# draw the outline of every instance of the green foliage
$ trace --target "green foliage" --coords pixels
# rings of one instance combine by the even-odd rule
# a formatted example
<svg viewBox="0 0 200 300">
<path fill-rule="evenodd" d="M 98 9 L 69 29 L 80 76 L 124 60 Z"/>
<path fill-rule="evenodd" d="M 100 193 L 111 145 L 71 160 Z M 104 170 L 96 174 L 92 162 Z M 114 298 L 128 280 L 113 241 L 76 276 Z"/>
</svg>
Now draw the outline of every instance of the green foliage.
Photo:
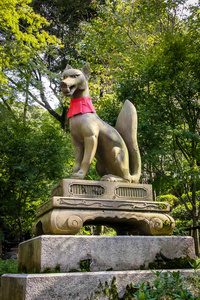
<svg viewBox="0 0 200 300">
<path fill-rule="evenodd" d="M 175 220 L 176 226 L 173 232 L 174 235 L 189 235 L 189 230 L 187 229 L 193 225 L 191 217 L 191 213 L 193 209 L 192 200 L 192 193 L 190 192 L 187 194 L 183 194 L 181 198 L 181 199 L 178 200 L 177 206 L 173 208 L 170 214 Z M 196 207 L 197 211 L 200 210 L 200 191 L 197 191 L 196 194 Z"/>
<path fill-rule="evenodd" d="M 99 180 L 100 178 L 101 177 L 97 174 L 96 167 L 96 159 L 94 159 L 91 164 L 90 168 L 87 174 L 85 179 L 88 180 Z"/>
<path fill-rule="evenodd" d="M 95 225 L 87 225 L 83 227 L 82 227 L 80 231 L 76 234 L 79 235 L 95 235 L 110 236 L 114 236 L 116 235 L 116 231 L 110 227 L 98 225 L 94 226 Z"/>
<path fill-rule="evenodd" d="M 199 299 L 200 295 L 200 291 L 199 278 L 197 274 L 195 274 L 191 277 L 185 277 L 181 276 L 180 272 L 161 272 L 157 271 L 152 273 L 156 277 L 153 283 L 147 282 L 141 282 L 137 287 L 132 284 L 127 285 L 126 290 L 123 296 L 119 296 L 117 289 L 116 282 L 116 278 L 114 277 L 110 286 L 107 281 L 104 288 L 101 283 L 98 289 L 95 293 L 95 295 L 102 295 L 107 296 L 108 299 L 113 300 L 145 300 L 149 299 L 156 300 L 179 300 L 177 299 L 188 300 Z M 92 295 L 89 299 L 96 299 Z"/>
<path fill-rule="evenodd" d="M 83 34 L 79 28 L 79 24 L 83 21 L 89 21 L 95 16 L 96 12 L 95 8 L 91 6 L 91 0 L 80 1 L 82 0 L 68 0 L 67 5 L 65 0 L 56 0 L 52 1 L 40 0 L 34 0 L 30 5 L 33 7 L 34 11 L 41 15 L 50 22 L 46 28 L 50 33 L 57 36 L 61 41 L 63 45 L 63 49 L 58 49 L 56 55 L 60 58 L 55 61 L 54 55 L 47 52 L 46 59 L 49 63 L 50 70 L 56 72 L 63 71 L 67 63 L 75 65 L 77 67 L 84 59 L 77 50 L 76 46 L 79 41 L 83 39 Z M 104 1 L 99 0 L 99 3 Z"/>
<path fill-rule="evenodd" d="M 14 259 L 13 259 L 4 260 L 0 259 L 0 279 L 3 274 L 8 273 L 14 274 L 18 273 L 18 261 Z"/>
<path fill-rule="evenodd" d="M 173 207 L 176 206 L 176 205 L 178 201 L 177 197 L 173 196 L 175 195 L 167 194 L 169 195 L 162 195 L 156 198 L 156 201 L 161 202 L 166 202 L 170 204 L 172 208 Z"/>
<path fill-rule="evenodd" d="M 145 284 L 143 281 L 138 287 L 135 288 L 139 289 L 133 294 L 133 299 L 143 300 L 148 299 L 188 299 L 186 300 L 198 299 L 192 295 L 191 291 L 186 288 L 185 284 L 184 279 L 180 274 L 180 272 L 174 272 L 162 273 L 158 271 L 154 273 L 157 277 L 154 281 L 153 285 L 149 284 Z"/>
<path fill-rule="evenodd" d="M 104 228 L 102 229 L 104 229 L 102 233 L 99 235 L 106 236 L 116 236 L 117 235 L 116 231 L 112 228 L 104 226 Z"/>
<path fill-rule="evenodd" d="M 200 258 L 196 257 L 196 260 L 192 263 L 190 263 L 190 264 L 193 270 L 194 269 L 196 272 L 199 268 L 200 270 Z"/>
<path fill-rule="evenodd" d="M 92 235 L 92 233 L 91 228 L 87 226 L 83 226 L 80 230 L 76 235 Z"/>
<path fill-rule="evenodd" d="M 42 17 L 38 14 L 35 14 L 30 6 L 28 4 L 32 1 L 28 0 L 9 0 L 5 1 L 1 0 L 0 3 L 0 22 L 1 24 L 0 28 L 1 32 L 2 40 L 0 47 L 1 56 L 0 61 L 0 83 L 6 83 L 5 69 L 10 69 L 17 66 L 17 64 L 23 63 L 29 60 L 30 57 L 34 57 L 36 53 L 41 52 L 51 44 L 52 44 L 58 47 L 59 41 L 55 36 L 51 36 L 46 32 L 43 29 L 44 26 L 48 25 L 48 22 Z"/>
<path fill-rule="evenodd" d="M 176 219 L 183 220 L 181 221 L 186 221 L 190 222 L 191 225 L 190 213 L 186 210 L 186 209 L 183 203 L 182 205 L 178 205 L 177 207 L 172 210 L 171 215 Z M 192 207 L 191 203 L 187 202 L 188 207 L 191 209 L 192 209 Z"/>
<path fill-rule="evenodd" d="M 72 168 L 71 163 L 71 150 L 70 137 L 61 130 L 59 124 L 42 112 L 33 109 L 26 123 L 18 121 L 12 119 L 12 115 L 8 113 L 5 116 L 0 110 L 0 117 L 1 121 L 0 126 L 0 187 L 1 199 L 0 206 L 2 230 L 4 233 L 9 231 L 11 236 L 19 235 L 21 241 L 27 233 L 31 234 L 32 226 L 36 216 L 35 215 L 36 207 L 48 199 L 51 187 L 54 182 L 64 177 L 66 171 L 70 172 Z M 21 112 L 19 105 L 19 115 Z"/>
<path fill-rule="evenodd" d="M 114 127 L 115 127 L 116 121 L 122 107 L 122 103 L 113 98 L 113 93 L 112 95 L 105 97 L 102 99 L 100 101 L 99 105 L 97 109 L 99 117 L 103 119 L 102 120 Z"/>
</svg>

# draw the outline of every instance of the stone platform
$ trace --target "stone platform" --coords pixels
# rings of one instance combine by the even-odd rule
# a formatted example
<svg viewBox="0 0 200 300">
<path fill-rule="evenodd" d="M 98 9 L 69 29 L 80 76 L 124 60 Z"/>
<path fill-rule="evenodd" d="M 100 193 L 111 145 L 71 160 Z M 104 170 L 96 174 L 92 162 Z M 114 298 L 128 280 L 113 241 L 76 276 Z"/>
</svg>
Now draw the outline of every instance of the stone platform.
<svg viewBox="0 0 200 300">
<path fill-rule="evenodd" d="M 140 270 L 161 266 L 165 268 L 175 263 L 179 267 L 180 263 L 184 264 L 195 258 L 193 238 L 189 237 L 165 237 L 159 235 L 168 235 L 173 229 L 175 224 L 173 219 L 167 214 L 170 210 L 169 203 L 154 202 L 152 198 L 152 189 L 150 185 L 145 185 L 125 183 L 66 179 L 59 182 L 52 190 L 52 198 L 37 209 L 37 220 L 34 226 L 34 233 L 36 237 L 19 245 L 19 272 L 36 274 L 6 274 L 2 276 L 2 300 L 51 300 L 55 299 L 66 300 L 76 300 L 97 299 L 102 300 L 111 299 L 105 291 L 109 290 L 113 282 L 116 281 L 115 286 L 120 297 L 125 293 L 127 284 L 137 285 L 141 281 L 152 281 L 155 275 L 150 271 L 142 271 Z M 77 233 L 83 225 L 109 225 L 117 231 L 118 236 L 69 236 Z M 182 271 L 186 277 L 194 272 L 193 271 Z M 48 271 L 54 274 L 41 274 Z"/>
<path fill-rule="evenodd" d="M 101 271 L 119 271 L 145 269 L 155 266 L 155 262 L 160 262 L 163 267 L 167 267 L 169 262 L 179 261 L 179 264 L 189 259 L 195 259 L 194 242 L 192 237 L 179 237 L 125 236 L 77 236 L 49 235 L 43 235 L 22 243 L 19 246 L 19 256 L 18 260 L 20 272 L 29 273 L 40 273 L 49 268 L 52 272 L 59 266 L 59 272 L 82 271 L 84 268 L 92 272 Z"/>
<path fill-rule="evenodd" d="M 91 272 L 48 274 L 6 274 L 2 276 L 2 296 L 1 300 L 69 300 L 105 300 L 114 299 L 111 290 L 111 286 L 115 286 L 119 297 L 123 297 L 127 286 L 131 284 L 135 285 L 139 285 L 141 281 L 144 282 L 153 282 L 155 278 L 155 274 L 150 271 L 112 271 L 110 272 Z M 190 278 L 194 276 L 194 270 L 181 270 L 180 274 L 186 278 L 189 277 L 188 282 L 190 283 L 196 279 Z M 200 276 L 200 272 L 198 272 L 198 276 Z"/>
<path fill-rule="evenodd" d="M 110 226 L 116 230 L 118 235 L 167 235 L 174 229 L 175 223 L 172 217 L 167 214 L 170 210 L 169 203 L 158 202 L 152 201 L 152 189 L 151 185 L 123 183 L 115 182 L 93 181 L 65 179 L 59 182 L 52 190 L 52 198 L 37 209 L 37 220 L 34 226 L 33 231 L 35 235 L 50 234 L 61 234 L 66 235 L 78 233 L 82 226 L 87 225 L 106 225 Z"/>
</svg>

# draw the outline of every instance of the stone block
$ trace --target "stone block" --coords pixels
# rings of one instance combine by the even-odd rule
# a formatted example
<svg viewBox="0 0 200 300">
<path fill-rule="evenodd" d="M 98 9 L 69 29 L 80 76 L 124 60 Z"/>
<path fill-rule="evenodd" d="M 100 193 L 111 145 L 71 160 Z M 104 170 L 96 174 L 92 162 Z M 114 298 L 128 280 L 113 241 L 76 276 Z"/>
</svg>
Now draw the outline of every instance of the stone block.
<svg viewBox="0 0 200 300">
<path fill-rule="evenodd" d="M 82 271 L 86 264 L 88 270 L 93 272 L 100 271 L 118 271 L 144 269 L 148 269 L 150 264 L 161 260 L 166 268 L 170 261 L 179 260 L 195 259 L 194 244 L 192 237 L 175 237 L 133 236 L 75 236 L 53 235 L 43 235 L 22 243 L 19 246 L 19 270 L 26 273 L 38 273 L 42 272 L 47 268 L 51 268 L 52 272 L 60 265 L 60 272 Z"/>
<path fill-rule="evenodd" d="M 114 272 L 109 272 L 64 273 L 56 274 L 6 274 L 2 276 L 2 300 L 53 300 L 57 299 L 62 300 L 102 300 L 115 299 L 111 296 L 110 291 L 106 294 L 104 289 L 109 290 L 114 280 L 115 281 L 115 285 L 119 297 L 123 297 L 128 284 L 138 285 L 141 282 L 153 282 L 155 278 L 155 274 L 150 271 L 118 271 Z M 194 270 L 180 270 L 181 275 L 185 277 L 194 276 Z M 191 278 L 189 282 L 193 282 Z M 198 274 L 200 277 L 200 272 Z"/>
<path fill-rule="evenodd" d="M 170 213 L 170 206 L 168 203 L 151 201 L 131 200 L 133 199 L 125 200 L 113 200 L 109 199 L 87 198 L 78 198 L 62 197 L 54 196 L 48 201 L 47 201 L 37 208 L 36 216 L 39 217 L 45 214 L 54 209 L 66 210 L 73 210 L 78 211 L 76 210 L 99 211 L 110 211 L 114 212 L 116 211 L 120 212 L 124 211 L 131 212 L 144 212 L 142 213 L 148 212 L 155 213 L 153 212 L 160 213 Z"/>
<path fill-rule="evenodd" d="M 148 201 L 152 201 L 152 186 L 147 184 L 139 184 L 118 182 L 98 181 L 83 180 L 71 179 L 63 179 L 55 185 L 52 189 L 52 197 L 55 196 L 71 197 L 86 198 L 112 199 L 119 200 L 127 199 Z"/>
</svg>

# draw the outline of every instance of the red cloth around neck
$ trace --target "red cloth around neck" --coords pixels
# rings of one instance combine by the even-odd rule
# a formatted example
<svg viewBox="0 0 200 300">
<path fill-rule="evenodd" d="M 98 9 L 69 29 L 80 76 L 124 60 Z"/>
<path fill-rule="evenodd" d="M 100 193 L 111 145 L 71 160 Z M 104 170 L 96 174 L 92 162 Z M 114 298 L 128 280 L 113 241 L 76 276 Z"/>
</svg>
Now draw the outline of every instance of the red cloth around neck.
<svg viewBox="0 0 200 300">
<path fill-rule="evenodd" d="M 96 113 L 96 112 L 92 104 L 91 98 L 89 97 L 83 97 L 79 98 L 71 99 L 70 105 L 67 117 L 69 118 L 75 115 L 80 113 L 82 114 L 91 112 L 92 113 Z"/>
</svg>

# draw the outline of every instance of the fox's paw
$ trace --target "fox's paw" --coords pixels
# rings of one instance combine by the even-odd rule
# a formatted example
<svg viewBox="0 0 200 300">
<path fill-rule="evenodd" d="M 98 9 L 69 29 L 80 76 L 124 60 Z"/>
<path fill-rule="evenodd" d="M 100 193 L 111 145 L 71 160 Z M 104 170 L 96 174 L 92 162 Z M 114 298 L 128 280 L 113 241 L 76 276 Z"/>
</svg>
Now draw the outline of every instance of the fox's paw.
<svg viewBox="0 0 200 300">
<path fill-rule="evenodd" d="M 84 171 L 80 170 L 79 171 L 72 174 L 71 178 L 76 179 L 84 179 L 85 175 L 86 175 Z"/>
<path fill-rule="evenodd" d="M 134 183 L 138 183 L 139 181 L 140 175 L 136 174 L 137 175 L 131 175 L 131 182 Z"/>
<path fill-rule="evenodd" d="M 109 174 L 108 175 L 104 175 L 100 180 L 102 181 L 117 182 L 130 182 L 130 181 L 129 179 L 125 179 L 121 177 L 115 175 Z"/>
</svg>

